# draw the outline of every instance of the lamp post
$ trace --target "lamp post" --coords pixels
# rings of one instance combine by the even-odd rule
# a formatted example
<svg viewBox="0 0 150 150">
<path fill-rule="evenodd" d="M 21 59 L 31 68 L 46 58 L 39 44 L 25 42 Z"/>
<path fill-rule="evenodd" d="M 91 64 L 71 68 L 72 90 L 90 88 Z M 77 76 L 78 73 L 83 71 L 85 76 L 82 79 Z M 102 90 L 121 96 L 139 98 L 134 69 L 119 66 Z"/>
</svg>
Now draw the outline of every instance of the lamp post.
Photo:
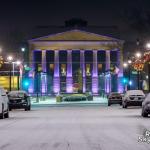
<svg viewBox="0 0 150 150">
<path fill-rule="evenodd" d="M 130 85 L 131 81 L 130 83 L 131 77 L 130 73 L 131 75 L 131 64 L 132 62 L 129 58 L 128 63 L 128 67 L 129 65 L 128 70 L 128 74 L 129 82 L 128 87 L 129 91 L 130 89 L 131 83 Z"/>
<path fill-rule="evenodd" d="M 8 56 L 7 59 L 8 63 L 10 64 L 9 77 L 9 91 L 11 91 L 11 72 L 12 68 L 11 67 L 13 66 L 11 66 L 13 59 L 13 57 L 12 56 Z"/>
<path fill-rule="evenodd" d="M 148 62 L 148 79 L 149 91 L 150 93 L 150 59 Z M 150 54 L 150 43 L 149 41 L 146 45 L 146 48 L 149 52 L 149 56 Z"/>
<path fill-rule="evenodd" d="M 17 81 L 17 88 L 19 92 L 20 86 L 19 87 L 20 84 L 19 79 L 20 75 L 19 70 L 18 68 Z M 17 62 L 16 60 L 16 64 L 18 67 L 21 63 L 22 62 L 18 60 Z"/>
<path fill-rule="evenodd" d="M 25 61 L 25 56 L 26 48 L 24 47 L 21 48 L 22 56 L 23 61 Z"/>
<path fill-rule="evenodd" d="M 128 66 L 128 63 L 124 62 L 126 63 L 123 63 L 124 71 L 124 76 L 126 76 L 126 70 Z M 122 81 L 124 82 L 124 92 L 127 91 L 127 81 L 128 80 L 124 79 L 126 81 Z"/>
<path fill-rule="evenodd" d="M 138 73 L 137 76 L 138 89 L 139 91 L 140 87 L 140 70 L 137 70 Z M 139 52 L 138 51 L 135 55 L 137 59 L 140 59 L 141 57 L 141 53 Z"/>
</svg>

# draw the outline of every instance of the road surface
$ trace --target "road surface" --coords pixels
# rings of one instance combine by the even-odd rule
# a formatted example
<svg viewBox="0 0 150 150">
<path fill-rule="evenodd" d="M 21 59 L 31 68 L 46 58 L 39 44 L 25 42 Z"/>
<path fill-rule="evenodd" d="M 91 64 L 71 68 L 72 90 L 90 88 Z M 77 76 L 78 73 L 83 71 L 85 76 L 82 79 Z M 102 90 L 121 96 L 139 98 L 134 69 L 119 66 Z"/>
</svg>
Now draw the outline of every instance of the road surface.
<svg viewBox="0 0 150 150">
<path fill-rule="evenodd" d="M 145 130 L 150 130 L 150 118 L 141 118 L 141 108 L 136 107 L 132 107 L 127 109 L 122 109 L 122 107 L 118 105 L 109 107 L 105 106 L 77 106 L 55 107 L 33 107 L 31 112 L 26 112 L 22 110 L 14 110 L 10 112 L 10 119 L 0 120 L 0 150 L 150 150 L 150 144 L 143 142 L 138 142 L 138 137 L 143 135 Z"/>
</svg>

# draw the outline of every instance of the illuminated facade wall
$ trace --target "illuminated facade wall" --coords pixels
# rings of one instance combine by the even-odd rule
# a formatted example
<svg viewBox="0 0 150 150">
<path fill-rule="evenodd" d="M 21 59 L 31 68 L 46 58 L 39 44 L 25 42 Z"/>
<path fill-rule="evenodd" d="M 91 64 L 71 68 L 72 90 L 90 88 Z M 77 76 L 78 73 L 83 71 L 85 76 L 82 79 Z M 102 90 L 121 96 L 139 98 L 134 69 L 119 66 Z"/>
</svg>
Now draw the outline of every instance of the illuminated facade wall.
<svg viewBox="0 0 150 150">
<path fill-rule="evenodd" d="M 106 93 L 112 92 L 123 92 L 123 86 L 121 82 L 121 79 L 123 75 L 122 68 L 122 41 L 121 41 L 107 37 L 104 37 L 99 35 L 77 30 L 73 30 L 67 32 L 40 38 L 29 41 L 31 49 L 31 65 L 34 69 L 30 72 L 34 72 L 34 76 L 33 79 L 34 85 L 30 91 L 46 94 L 68 93 L 81 92 L 91 92 L 96 95 L 102 91 Z M 88 37 L 89 39 L 84 40 Z M 80 37 L 83 36 L 83 39 Z"/>
</svg>

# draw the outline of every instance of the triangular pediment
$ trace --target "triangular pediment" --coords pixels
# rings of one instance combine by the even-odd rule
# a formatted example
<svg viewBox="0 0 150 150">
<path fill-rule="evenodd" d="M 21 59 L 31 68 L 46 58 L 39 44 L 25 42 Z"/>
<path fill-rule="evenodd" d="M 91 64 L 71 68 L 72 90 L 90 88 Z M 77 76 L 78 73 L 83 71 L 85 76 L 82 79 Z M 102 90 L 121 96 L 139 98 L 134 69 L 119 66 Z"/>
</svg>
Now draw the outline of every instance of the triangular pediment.
<svg viewBox="0 0 150 150">
<path fill-rule="evenodd" d="M 30 40 L 33 41 L 121 41 L 121 40 L 113 38 L 107 36 L 103 36 L 98 34 L 88 32 L 80 30 L 72 30 L 64 32 L 61 33 L 53 34 L 46 36 Z"/>
</svg>

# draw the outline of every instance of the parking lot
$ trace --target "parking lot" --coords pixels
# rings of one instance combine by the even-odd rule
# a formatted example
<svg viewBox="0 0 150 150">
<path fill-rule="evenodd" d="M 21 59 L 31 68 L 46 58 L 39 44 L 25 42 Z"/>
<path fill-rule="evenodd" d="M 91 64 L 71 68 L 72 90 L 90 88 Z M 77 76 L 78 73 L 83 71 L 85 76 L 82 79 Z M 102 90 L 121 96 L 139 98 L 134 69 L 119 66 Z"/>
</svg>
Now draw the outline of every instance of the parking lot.
<svg viewBox="0 0 150 150">
<path fill-rule="evenodd" d="M 82 106 L 68 105 L 70 106 L 50 107 L 42 107 L 34 106 L 31 111 L 17 110 L 12 110 L 10 113 L 10 118 L 8 119 L 0 120 L 0 150 L 51 150 L 55 149 L 60 150 L 128 150 L 150 150 L 150 144 L 144 142 L 138 141 L 139 137 L 143 136 L 144 132 L 150 130 L 150 117 L 146 118 L 141 117 L 141 107 L 130 107 L 127 109 L 122 109 L 122 107 L 118 105 L 114 105 L 110 107 L 106 106 L 97 105 L 93 106 L 81 105 Z"/>
</svg>

